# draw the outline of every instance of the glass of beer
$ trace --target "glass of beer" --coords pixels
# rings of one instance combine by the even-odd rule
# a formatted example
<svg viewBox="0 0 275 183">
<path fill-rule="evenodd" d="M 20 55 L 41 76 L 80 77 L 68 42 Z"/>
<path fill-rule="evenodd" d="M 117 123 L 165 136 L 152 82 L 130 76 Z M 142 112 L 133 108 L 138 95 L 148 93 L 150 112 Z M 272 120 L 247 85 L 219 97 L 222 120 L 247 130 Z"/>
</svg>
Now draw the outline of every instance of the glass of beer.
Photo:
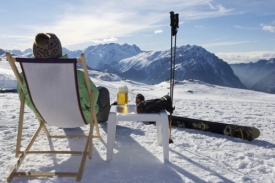
<svg viewBox="0 0 275 183">
<path fill-rule="evenodd" d="M 128 90 L 127 86 L 121 86 L 118 88 L 117 99 L 117 106 L 120 107 L 127 107 L 128 103 Z"/>
<path fill-rule="evenodd" d="M 127 114 L 128 112 L 128 107 L 117 107 L 117 111 L 118 113 L 122 113 Z"/>
</svg>

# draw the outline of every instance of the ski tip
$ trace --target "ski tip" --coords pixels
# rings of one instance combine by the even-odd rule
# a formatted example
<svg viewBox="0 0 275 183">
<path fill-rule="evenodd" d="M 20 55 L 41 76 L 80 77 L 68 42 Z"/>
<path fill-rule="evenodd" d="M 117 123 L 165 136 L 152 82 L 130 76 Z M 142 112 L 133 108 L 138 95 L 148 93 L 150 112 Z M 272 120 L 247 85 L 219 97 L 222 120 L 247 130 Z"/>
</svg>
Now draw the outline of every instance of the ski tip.
<svg viewBox="0 0 275 183">
<path fill-rule="evenodd" d="M 255 139 L 259 137 L 260 135 L 260 130 L 254 127 L 251 127 L 251 128 L 253 135 L 253 139 Z"/>
</svg>

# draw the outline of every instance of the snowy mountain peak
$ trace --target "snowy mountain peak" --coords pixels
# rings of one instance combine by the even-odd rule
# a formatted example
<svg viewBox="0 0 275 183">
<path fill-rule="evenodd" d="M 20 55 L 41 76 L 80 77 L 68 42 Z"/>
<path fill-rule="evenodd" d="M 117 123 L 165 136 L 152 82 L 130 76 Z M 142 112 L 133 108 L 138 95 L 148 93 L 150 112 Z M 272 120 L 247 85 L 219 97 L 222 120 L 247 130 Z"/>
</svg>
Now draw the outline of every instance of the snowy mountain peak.
<svg viewBox="0 0 275 183">
<path fill-rule="evenodd" d="M 22 52 L 24 54 L 28 54 L 32 53 L 32 49 L 30 48 L 27 49 Z"/>
<path fill-rule="evenodd" d="M 268 60 L 267 64 L 275 64 L 275 58 L 272 58 Z"/>
<path fill-rule="evenodd" d="M 108 44 L 102 44 L 95 46 L 91 46 L 85 49 L 84 51 L 87 62 L 87 65 L 92 68 L 99 69 L 103 68 L 105 64 L 106 65 L 113 65 L 120 61 L 120 60 L 131 57 L 140 53 L 142 51 L 135 45 L 131 46 L 127 44 L 120 45 L 115 43 L 112 43 Z"/>
<path fill-rule="evenodd" d="M 4 54 L 5 54 L 5 50 L 1 49 L 0 50 L 0 56 Z"/>
<path fill-rule="evenodd" d="M 6 50 L 8 51 L 15 55 L 23 55 L 23 52 L 19 50 L 15 49 L 13 50 Z"/>
<path fill-rule="evenodd" d="M 235 75 L 230 67 L 227 63 L 223 61 L 213 54 L 207 51 L 203 48 L 199 46 L 193 45 L 194 46 L 187 45 L 185 46 L 181 46 L 176 48 L 175 63 L 175 79 L 179 80 L 190 79 L 195 79 L 207 82 L 208 83 L 224 86 L 227 86 L 239 88 L 246 88 Z M 153 83 L 157 83 L 161 82 L 170 77 L 170 69 L 171 49 L 166 51 L 152 51 L 142 52 L 132 57 L 121 60 L 116 64 L 113 65 L 120 75 L 126 78 L 150 84 Z"/>
</svg>

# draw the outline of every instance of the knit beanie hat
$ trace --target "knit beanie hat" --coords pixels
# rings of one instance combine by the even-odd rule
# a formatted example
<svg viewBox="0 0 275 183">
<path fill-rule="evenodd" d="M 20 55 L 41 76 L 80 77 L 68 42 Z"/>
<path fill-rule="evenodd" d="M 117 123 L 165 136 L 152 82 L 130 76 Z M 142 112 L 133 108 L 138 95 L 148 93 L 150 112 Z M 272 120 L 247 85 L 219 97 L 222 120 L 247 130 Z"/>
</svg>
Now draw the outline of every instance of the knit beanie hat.
<svg viewBox="0 0 275 183">
<path fill-rule="evenodd" d="M 35 38 L 35 41 L 33 45 L 33 54 L 35 58 L 57 58 L 62 57 L 62 48 L 60 40 L 58 38 L 55 34 L 51 33 L 38 33 Z"/>
<path fill-rule="evenodd" d="M 136 98 L 141 99 L 139 100 L 144 101 L 145 99 L 145 97 L 141 94 L 137 94 Z"/>
</svg>

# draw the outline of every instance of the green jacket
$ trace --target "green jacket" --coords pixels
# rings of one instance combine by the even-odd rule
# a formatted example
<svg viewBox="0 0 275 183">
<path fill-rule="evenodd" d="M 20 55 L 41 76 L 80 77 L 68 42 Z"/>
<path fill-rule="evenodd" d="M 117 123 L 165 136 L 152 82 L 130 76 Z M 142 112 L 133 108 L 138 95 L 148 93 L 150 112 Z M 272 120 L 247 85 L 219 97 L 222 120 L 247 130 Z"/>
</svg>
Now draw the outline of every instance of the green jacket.
<svg viewBox="0 0 275 183">
<path fill-rule="evenodd" d="M 90 101 L 88 96 L 89 96 L 87 89 L 84 73 L 83 71 L 77 70 L 77 77 L 79 94 L 81 109 L 85 119 L 86 119 L 86 122 L 90 123 Z M 43 121 L 42 119 L 36 110 L 32 102 L 31 102 L 28 90 L 26 84 L 23 74 L 24 73 L 20 73 L 21 78 L 22 76 L 23 82 L 23 92 L 25 96 L 25 102 L 27 106 L 35 112 L 38 118 L 40 118 L 41 121 Z M 91 89 L 94 93 L 94 103 L 96 115 L 98 113 L 99 107 L 97 103 L 99 92 L 94 83 L 90 80 L 90 83 Z M 21 99 L 21 92 L 22 92 L 21 88 L 18 83 L 17 86 L 17 90 L 19 95 L 20 101 Z M 61 58 L 67 58 L 67 55 L 65 55 Z"/>
</svg>

